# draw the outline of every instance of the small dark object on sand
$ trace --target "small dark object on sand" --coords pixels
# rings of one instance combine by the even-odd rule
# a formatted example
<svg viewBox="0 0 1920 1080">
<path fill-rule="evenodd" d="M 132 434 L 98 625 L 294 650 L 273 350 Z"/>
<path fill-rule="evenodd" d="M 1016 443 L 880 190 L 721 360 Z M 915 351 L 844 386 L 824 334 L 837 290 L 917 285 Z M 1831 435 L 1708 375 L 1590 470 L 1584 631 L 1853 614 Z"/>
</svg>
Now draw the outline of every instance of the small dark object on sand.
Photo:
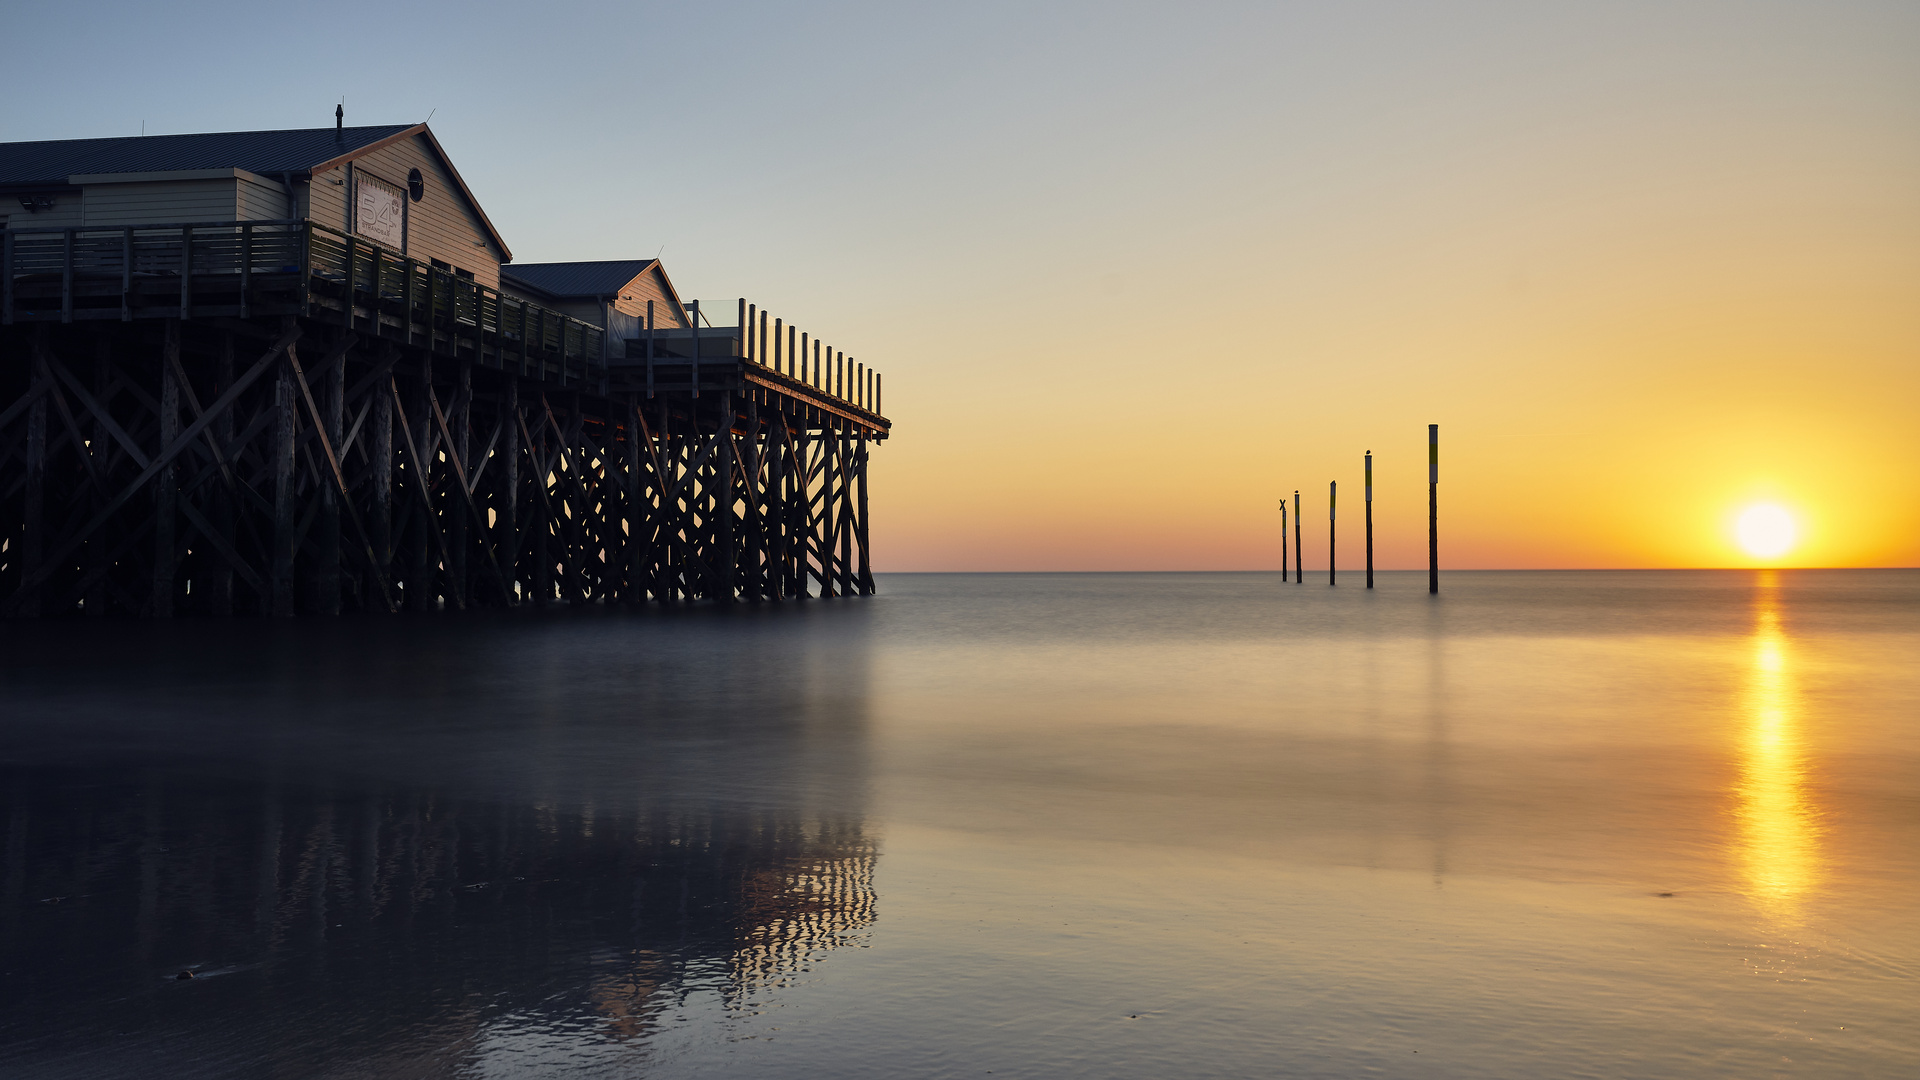
<svg viewBox="0 0 1920 1080">
<path fill-rule="evenodd" d="M 1657 895 L 1664 898 L 1672 898 L 1675 894 L 1671 892 L 1662 892 Z"/>
<path fill-rule="evenodd" d="M 177 981 L 191 980 L 196 977 L 193 971 L 189 970 L 182 970 L 173 977 Z"/>
</svg>

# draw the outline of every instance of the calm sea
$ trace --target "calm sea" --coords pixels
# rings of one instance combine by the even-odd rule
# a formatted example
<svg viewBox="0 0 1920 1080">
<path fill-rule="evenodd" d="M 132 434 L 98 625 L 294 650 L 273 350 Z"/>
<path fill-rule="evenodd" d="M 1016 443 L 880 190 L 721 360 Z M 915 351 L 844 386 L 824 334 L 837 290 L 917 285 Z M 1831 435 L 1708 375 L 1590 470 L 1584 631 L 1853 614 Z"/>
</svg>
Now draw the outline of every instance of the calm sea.
<svg viewBox="0 0 1920 1080">
<path fill-rule="evenodd" d="M 1914 1075 L 1920 1035 L 1920 572 L 1451 573 L 1431 599 L 1421 573 L 1284 584 L 1276 574 L 887 575 L 878 598 L 763 608 L 155 626 L 63 623 L 0 629 L 0 1072 L 8 1076 L 415 1077 L 1821 1077 Z"/>
</svg>

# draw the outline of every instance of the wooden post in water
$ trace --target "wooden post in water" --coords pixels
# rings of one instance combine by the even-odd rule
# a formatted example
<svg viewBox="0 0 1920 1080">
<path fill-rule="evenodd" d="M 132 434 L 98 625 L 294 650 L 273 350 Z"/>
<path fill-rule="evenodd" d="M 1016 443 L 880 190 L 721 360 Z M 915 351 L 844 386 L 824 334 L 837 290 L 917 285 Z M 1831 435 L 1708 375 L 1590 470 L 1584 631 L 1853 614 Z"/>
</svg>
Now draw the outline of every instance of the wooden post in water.
<svg viewBox="0 0 1920 1080">
<path fill-rule="evenodd" d="M 1302 530 L 1302 524 L 1300 512 L 1300 492 L 1296 489 L 1294 496 L 1294 509 L 1293 518 L 1294 522 L 1295 566 L 1295 583 L 1303 583 Z"/>
<path fill-rule="evenodd" d="M 691 370 L 692 388 L 691 397 L 699 398 L 700 353 L 700 319 L 699 302 L 696 298 L 689 306 L 691 313 L 691 347 L 692 363 Z"/>
<path fill-rule="evenodd" d="M 1337 482 L 1330 482 L 1329 487 L 1329 586 L 1336 585 L 1335 509 L 1336 505 Z"/>
<path fill-rule="evenodd" d="M 1438 424 L 1429 424 L 1429 594 L 1438 594 L 1437 521 L 1438 443 Z"/>
<path fill-rule="evenodd" d="M 1279 501 L 1279 506 L 1282 517 L 1282 577 L 1283 583 L 1288 582 L 1289 568 L 1288 550 L 1287 499 L 1283 496 Z"/>
<path fill-rule="evenodd" d="M 1365 519 L 1366 541 L 1366 587 L 1371 590 L 1374 586 L 1373 543 L 1373 520 L 1372 509 L 1373 495 L 1372 472 L 1372 452 L 1367 451 L 1365 457 Z"/>
<path fill-rule="evenodd" d="M 154 481 L 155 501 L 155 540 L 152 582 L 151 613 L 154 618 L 171 618 L 174 614 L 175 575 L 177 563 L 175 541 L 179 496 L 176 467 L 171 462 L 163 467 Z M 161 368 L 158 457 L 178 437 L 180 385 L 175 373 L 180 369 L 180 321 L 166 321 Z"/>
</svg>

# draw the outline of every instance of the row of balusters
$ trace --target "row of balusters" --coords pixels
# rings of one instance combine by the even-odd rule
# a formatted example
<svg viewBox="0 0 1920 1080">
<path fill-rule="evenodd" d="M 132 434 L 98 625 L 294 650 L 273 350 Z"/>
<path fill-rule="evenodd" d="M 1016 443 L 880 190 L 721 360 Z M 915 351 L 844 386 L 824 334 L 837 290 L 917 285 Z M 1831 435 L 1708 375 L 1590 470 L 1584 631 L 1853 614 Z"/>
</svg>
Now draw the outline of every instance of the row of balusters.
<svg viewBox="0 0 1920 1080">
<path fill-rule="evenodd" d="M 877 415 L 881 414 L 882 376 L 854 359 L 777 318 L 743 298 L 738 301 L 738 314 L 744 358 Z"/>
</svg>

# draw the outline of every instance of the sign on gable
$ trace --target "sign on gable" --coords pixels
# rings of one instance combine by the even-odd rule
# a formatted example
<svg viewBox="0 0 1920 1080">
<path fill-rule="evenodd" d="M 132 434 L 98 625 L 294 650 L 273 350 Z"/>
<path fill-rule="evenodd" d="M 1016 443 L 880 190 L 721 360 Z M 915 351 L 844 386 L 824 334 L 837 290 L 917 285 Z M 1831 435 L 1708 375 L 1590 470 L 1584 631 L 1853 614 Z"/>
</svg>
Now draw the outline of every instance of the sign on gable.
<svg viewBox="0 0 1920 1080">
<path fill-rule="evenodd" d="M 364 173 L 356 173 L 355 232 L 395 251 L 403 251 L 405 194 L 402 188 Z"/>
</svg>

